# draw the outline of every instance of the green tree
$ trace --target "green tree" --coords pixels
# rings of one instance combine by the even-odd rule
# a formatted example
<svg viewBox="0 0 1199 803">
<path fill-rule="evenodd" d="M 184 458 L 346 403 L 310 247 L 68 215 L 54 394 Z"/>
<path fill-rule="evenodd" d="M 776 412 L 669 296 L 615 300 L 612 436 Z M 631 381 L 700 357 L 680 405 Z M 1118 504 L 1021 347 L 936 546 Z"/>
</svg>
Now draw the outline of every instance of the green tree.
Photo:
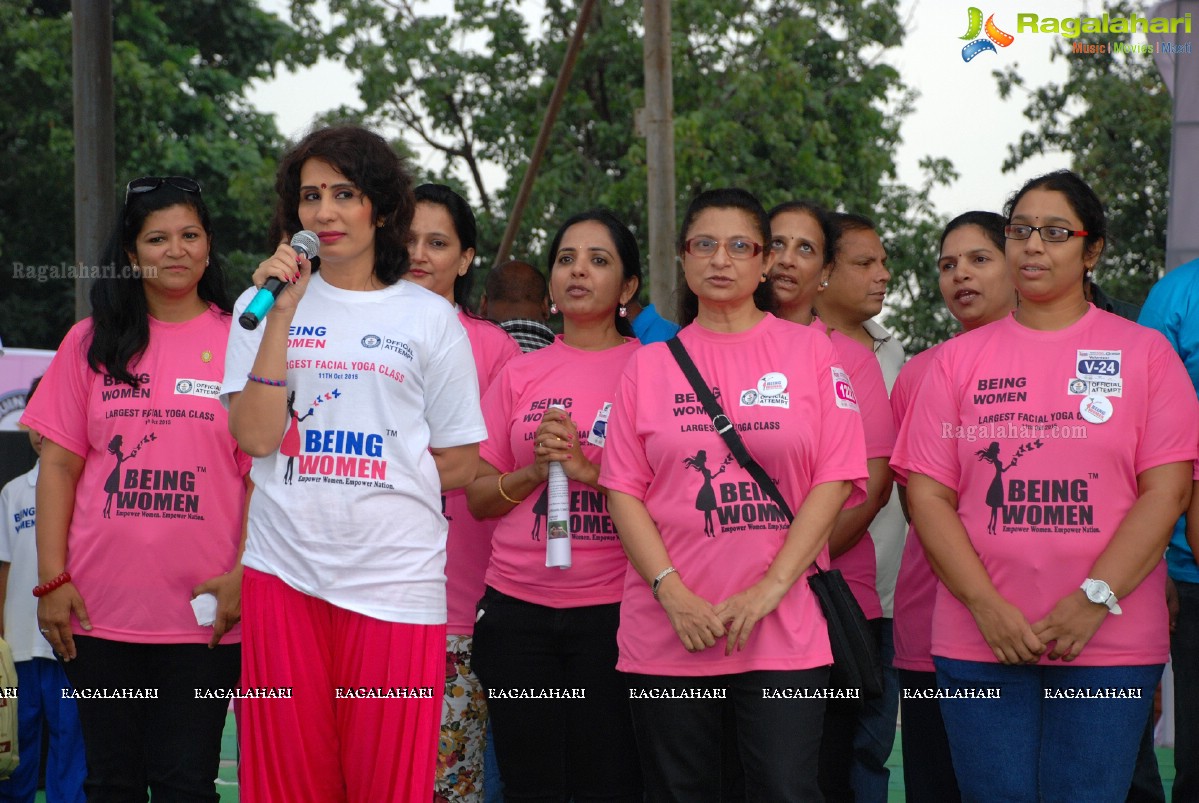
<svg viewBox="0 0 1199 803">
<path fill-rule="evenodd" d="M 937 184 L 947 184 L 958 177 L 948 160 L 927 158 L 921 162 L 925 178 L 918 189 L 894 183 L 885 186 L 876 221 L 882 230 L 892 278 L 888 286 L 888 304 L 883 323 L 902 340 L 910 356 L 946 340 L 961 328 L 944 305 L 939 289 L 937 264 L 939 239 L 946 219 L 936 213 L 929 200 L 929 193 Z"/>
<path fill-rule="evenodd" d="M 906 244 L 891 259 L 901 273 L 926 268 L 926 256 L 907 247 L 915 216 L 932 214 L 927 205 L 899 202 L 915 191 L 893 185 L 900 122 L 914 95 L 881 56 L 903 42 L 896 0 L 675 0 L 672 17 L 677 199 L 679 213 L 700 189 L 737 184 L 754 190 L 766 205 L 804 196 L 833 207 L 879 215 L 885 231 Z M 452 16 L 426 16 L 404 1 L 346 0 L 333 4 L 332 21 L 318 14 L 316 0 L 295 0 L 292 19 L 310 45 L 303 58 L 333 57 L 360 74 L 361 121 L 395 132 L 441 158 L 432 176 L 469 191 L 479 204 L 480 250 L 485 263 L 496 250 L 515 193 L 520 183 L 577 15 L 578 3 L 548 0 L 538 33 L 531 32 L 515 0 L 456 0 Z M 515 253 L 540 265 L 546 240 L 565 216 L 599 204 L 612 209 L 640 234 L 646 221 L 646 146 L 634 129 L 635 110 L 643 105 L 642 0 L 607 0 L 598 4 L 516 241 Z M 901 289 L 902 302 L 919 309 L 924 302 Z"/>
<path fill-rule="evenodd" d="M 1010 148 L 1003 170 L 1013 171 L 1031 157 L 1057 151 L 1071 154 L 1071 167 L 1095 188 L 1106 206 L 1109 235 L 1104 256 L 1096 271 L 1096 281 L 1112 296 L 1140 304 L 1164 268 L 1172 114 L 1171 99 L 1150 55 L 1138 53 L 1073 55 L 1070 42 L 1089 44 L 1130 41 L 1130 34 L 1084 34 L 1073 40 L 1059 40 L 1050 58 L 1066 60 L 1068 71 L 1066 81 L 1029 90 L 1016 65 L 995 73 L 1002 98 L 1020 89 L 1029 92 L 1025 115 L 1034 125 Z M 1113 18 L 1141 10 L 1121 1 L 1106 9 Z"/>
<path fill-rule="evenodd" d="M 252 0 L 195 0 L 185 3 L 162 0 L 114 0 L 113 56 L 117 184 L 142 174 L 196 176 L 214 218 L 216 245 L 229 263 L 233 290 L 242 287 L 262 251 L 272 206 L 275 160 L 285 144 L 272 117 L 252 110 L 243 97 L 250 80 L 270 76 L 291 30 L 286 23 L 258 8 Z M 14 278 L 13 266 L 74 264 L 74 137 L 72 127 L 71 32 L 69 2 L 0 0 L 0 70 L 6 77 L 4 93 L 0 93 L 0 265 L 0 334 L 10 346 L 55 348 L 72 321 L 74 282 L 60 279 L 42 283 Z"/>
</svg>

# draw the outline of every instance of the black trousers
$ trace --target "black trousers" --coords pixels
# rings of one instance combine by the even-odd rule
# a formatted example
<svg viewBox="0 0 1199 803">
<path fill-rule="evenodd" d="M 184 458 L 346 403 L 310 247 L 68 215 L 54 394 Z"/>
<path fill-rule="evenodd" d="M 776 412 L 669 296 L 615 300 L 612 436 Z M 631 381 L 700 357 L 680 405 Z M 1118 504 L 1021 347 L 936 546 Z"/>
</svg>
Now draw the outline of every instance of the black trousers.
<svg viewBox="0 0 1199 803">
<path fill-rule="evenodd" d="M 88 770 L 85 788 L 88 803 L 145 803 L 148 788 L 155 803 L 214 803 L 219 800 L 214 783 L 219 767 L 221 741 L 229 700 L 197 698 L 196 689 L 236 689 L 240 672 L 240 644 L 220 645 L 211 651 L 206 644 L 139 644 L 75 635 L 77 657 L 63 666 L 76 694 Z M 142 699 L 120 696 L 141 693 Z"/>
<path fill-rule="evenodd" d="M 646 801 L 653 803 L 718 803 L 731 787 L 724 775 L 733 770 L 744 771 L 744 799 L 750 803 L 817 803 L 823 799 L 816 781 L 825 700 L 777 696 L 770 693 L 802 689 L 824 691 L 828 682 L 828 667 L 790 671 L 759 671 L 708 677 L 683 677 L 628 674 L 629 685 L 635 694 L 632 704 L 633 718 L 646 786 Z M 728 728 L 721 718 L 728 709 L 733 713 L 740 769 L 722 757 L 722 741 L 727 741 Z M 666 699 L 652 697 L 663 690 L 698 696 L 704 690 L 723 691 L 725 699 L 704 698 Z"/>
<path fill-rule="evenodd" d="M 903 772 L 906 800 L 915 803 L 960 803 L 961 799 L 953 767 L 949 744 L 941 714 L 939 699 L 916 696 L 905 697 L 905 692 L 910 690 L 913 694 L 936 691 L 937 687 L 936 673 L 899 669 L 902 734 Z"/>
<path fill-rule="evenodd" d="M 629 710 L 629 691 L 623 675 L 616 671 L 619 604 L 557 609 L 526 602 L 488 588 L 479 605 L 480 616 L 475 625 L 472 668 L 489 694 L 488 705 L 506 801 L 642 801 L 642 784 Z M 584 698 L 559 699 L 551 696 L 557 690 L 577 690 L 584 692 Z M 541 696 L 513 697 L 514 692 Z"/>
<path fill-rule="evenodd" d="M 831 700 L 825 715 L 819 765 L 819 784 L 825 799 L 831 803 L 854 803 L 854 794 L 851 784 L 851 769 L 854 753 L 854 737 L 858 729 L 861 717 L 866 710 L 865 700 Z M 882 643 L 882 618 L 867 620 L 880 654 Z"/>
</svg>

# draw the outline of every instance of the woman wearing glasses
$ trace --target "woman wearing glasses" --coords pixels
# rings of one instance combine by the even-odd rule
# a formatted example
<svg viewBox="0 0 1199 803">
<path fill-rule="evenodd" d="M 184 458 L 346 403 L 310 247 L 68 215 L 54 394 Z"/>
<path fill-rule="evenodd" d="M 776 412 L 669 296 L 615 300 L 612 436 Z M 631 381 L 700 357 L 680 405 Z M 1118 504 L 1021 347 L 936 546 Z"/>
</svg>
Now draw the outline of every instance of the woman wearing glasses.
<svg viewBox="0 0 1199 803">
<path fill-rule="evenodd" d="M 771 228 L 761 204 L 745 190 L 723 189 L 701 193 L 686 212 L 679 247 L 687 285 L 680 306 L 680 339 L 751 455 L 775 481 L 796 515 L 792 525 L 748 472 L 737 464 L 666 344 L 647 345 L 630 360 L 618 391 L 601 482 L 610 489 L 610 507 L 632 566 L 626 572 L 619 633 L 619 669 L 629 673 L 633 716 L 649 800 L 718 800 L 720 793 L 722 710 L 732 706 L 748 799 L 790 801 L 821 799 L 816 778 L 830 654 L 826 623 L 805 578 L 815 561 L 827 562 L 826 543 L 842 505 L 860 500 L 867 476 L 862 425 L 851 385 L 826 335 L 764 313 Z M 706 533 L 697 493 L 709 479 L 692 468 L 702 451 L 714 488 L 714 532 Z"/>
<path fill-rule="evenodd" d="M 256 284 L 272 276 L 288 283 L 263 323 L 253 332 L 238 328 L 231 338 L 223 393 L 229 394 L 230 426 L 242 447 L 255 457 L 245 556 L 244 687 L 272 691 L 285 686 L 289 695 L 243 701 L 240 791 L 243 801 L 407 801 L 432 799 L 446 655 L 445 522 L 441 492 L 465 485 L 475 475 L 478 442 L 485 436 L 469 340 L 449 302 L 413 283 L 399 280 L 411 265 L 406 248 L 414 204 L 411 180 L 400 159 L 381 136 L 352 125 L 316 130 L 293 147 L 280 161 L 272 239 L 282 244 L 255 272 Z M 299 426 L 300 450 L 290 484 L 286 479 L 290 457 L 281 451 L 293 391 L 293 409 L 313 411 Z M 316 232 L 321 244 L 319 272 L 286 243 L 300 229 Z M 236 304 L 242 310 L 252 296 L 248 291 Z"/>
<path fill-rule="evenodd" d="M 1005 255 L 1021 304 L 1012 315 L 940 345 L 903 423 L 892 464 L 908 474 L 907 499 L 929 562 L 940 579 L 932 625 L 932 653 L 943 698 L 941 706 L 962 800 L 1125 800 L 1140 740 L 1168 649 L 1162 554 L 1174 522 L 1186 508 L 1199 430 L 1199 408 L 1184 368 L 1164 338 L 1086 303 L 1083 280 L 1099 261 L 1107 231 L 1102 204 L 1091 188 L 1072 172 L 1060 171 L 1030 180 L 1008 203 Z M 993 506 L 1000 508 L 992 533 L 987 530 Z"/>
<path fill-rule="evenodd" d="M 563 315 L 563 332 L 550 347 L 523 355 L 506 364 L 482 401 L 489 437 L 481 446 L 479 477 L 467 488 L 471 511 L 478 517 L 498 518 L 475 629 L 474 668 L 487 689 L 504 796 L 522 800 L 641 801 L 641 783 L 629 717 L 627 685 L 616 670 L 616 631 L 626 560 L 608 512 L 606 491 L 599 481 L 609 416 L 620 374 L 638 346 L 624 308 L 636 294 L 642 273 L 638 248 L 631 231 L 608 211 L 596 210 L 573 216 L 561 226 L 550 245 L 549 288 L 554 311 Z M 560 465 L 569 481 L 570 568 L 550 567 L 547 550 L 555 534 L 547 525 L 547 479 L 551 464 Z M 586 696 L 572 699 L 519 699 L 521 690 L 582 689 Z"/>
<path fill-rule="evenodd" d="M 145 177 L 132 181 L 91 294 L 93 315 L 69 330 L 22 421 L 44 435 L 38 490 L 38 615 L 41 631 L 61 657 L 76 694 L 88 766 L 86 795 L 94 800 L 145 799 L 147 786 L 155 799 L 218 800 L 214 785 L 230 689 L 236 686 L 239 670 L 240 546 L 249 459 L 236 448 L 218 394 L 231 318 L 223 274 L 215 252 L 209 214 L 196 181 L 181 177 Z M 216 617 L 201 627 L 189 601 L 201 592 L 216 595 Z"/>
</svg>

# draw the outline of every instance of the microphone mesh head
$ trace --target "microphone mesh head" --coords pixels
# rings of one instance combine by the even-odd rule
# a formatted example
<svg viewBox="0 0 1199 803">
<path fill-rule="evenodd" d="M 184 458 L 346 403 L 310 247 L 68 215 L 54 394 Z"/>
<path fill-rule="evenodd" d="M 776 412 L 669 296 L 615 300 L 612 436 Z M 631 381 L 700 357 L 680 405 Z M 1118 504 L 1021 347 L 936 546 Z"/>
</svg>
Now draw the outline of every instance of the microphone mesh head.
<svg viewBox="0 0 1199 803">
<path fill-rule="evenodd" d="M 290 242 L 291 247 L 297 251 L 301 251 L 310 259 L 319 254 L 320 241 L 316 234 L 308 230 L 302 230 L 294 235 Z"/>
</svg>

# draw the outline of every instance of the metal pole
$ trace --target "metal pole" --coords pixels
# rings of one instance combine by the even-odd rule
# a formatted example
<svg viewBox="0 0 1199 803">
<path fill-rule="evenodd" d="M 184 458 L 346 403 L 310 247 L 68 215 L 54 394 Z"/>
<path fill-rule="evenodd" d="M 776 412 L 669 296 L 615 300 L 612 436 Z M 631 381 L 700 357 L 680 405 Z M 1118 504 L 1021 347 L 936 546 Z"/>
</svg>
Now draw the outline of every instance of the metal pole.
<svg viewBox="0 0 1199 803">
<path fill-rule="evenodd" d="M 96 265 L 114 219 L 115 149 L 112 61 L 112 21 L 111 0 L 72 0 L 72 33 L 75 162 L 75 260 L 78 267 Z M 89 294 L 93 280 L 87 270 L 81 270 L 75 282 L 75 313 L 77 321 L 91 314 Z"/>
<path fill-rule="evenodd" d="M 1199 212 L 1199 188 L 1193 179 L 1199 164 L 1199 63 L 1192 52 L 1191 36 L 1176 32 L 1172 34 L 1148 34 L 1149 43 L 1155 47 L 1154 60 L 1172 97 L 1172 127 L 1165 268 L 1167 272 L 1187 262 L 1199 258 L 1199 230 L 1193 225 Z M 1181 18 L 1185 15 L 1199 16 L 1199 0 L 1177 0 L 1173 2 L 1161 2 L 1147 16 Z"/>
<path fill-rule="evenodd" d="M 508 259 L 555 121 L 569 83 L 578 54 L 582 46 L 586 30 L 597 0 L 583 0 L 576 25 L 560 68 L 545 115 L 517 196 L 492 267 L 498 266 Z"/>
<path fill-rule="evenodd" d="M 673 105 L 671 43 L 671 0 L 644 0 L 644 54 L 645 110 L 642 122 L 646 138 L 647 184 L 648 265 L 651 301 L 660 313 L 668 318 L 675 305 L 676 278 L 674 237 L 675 225 L 675 174 L 673 128 Z"/>
</svg>

